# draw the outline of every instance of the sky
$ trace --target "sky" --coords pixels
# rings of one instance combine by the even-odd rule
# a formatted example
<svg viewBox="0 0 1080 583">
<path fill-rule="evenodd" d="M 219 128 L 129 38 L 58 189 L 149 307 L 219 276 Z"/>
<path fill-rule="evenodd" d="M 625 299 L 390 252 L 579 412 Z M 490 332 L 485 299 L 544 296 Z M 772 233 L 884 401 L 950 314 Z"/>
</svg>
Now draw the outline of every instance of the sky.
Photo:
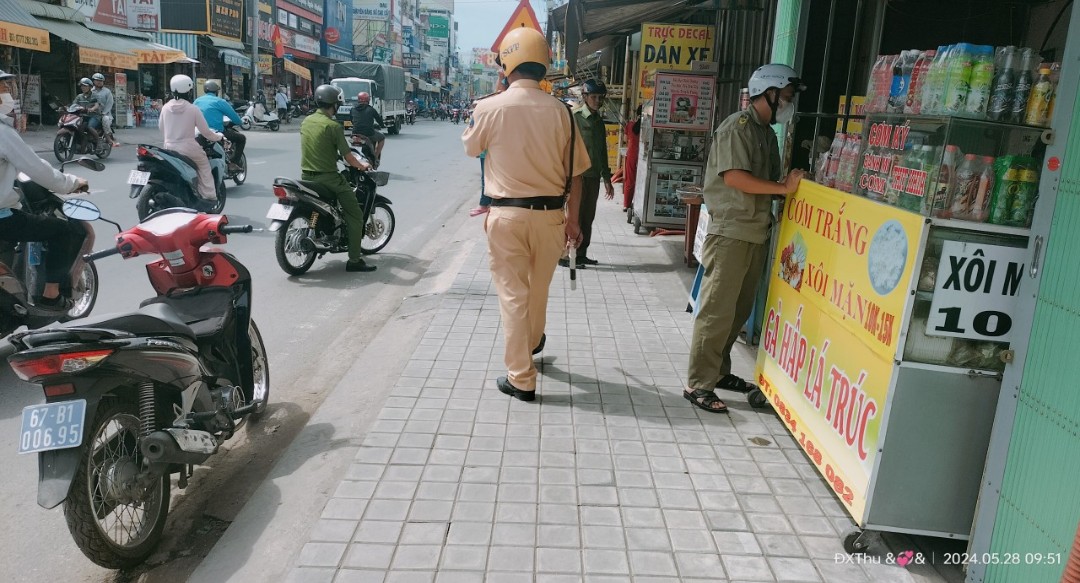
<svg viewBox="0 0 1080 583">
<path fill-rule="evenodd" d="M 490 47 L 514 12 L 519 0 L 455 0 L 454 18 L 458 24 L 458 46 L 462 59 L 467 62 L 471 61 L 473 47 Z M 546 24 L 546 2 L 531 0 L 531 5 L 542 27 Z"/>
</svg>

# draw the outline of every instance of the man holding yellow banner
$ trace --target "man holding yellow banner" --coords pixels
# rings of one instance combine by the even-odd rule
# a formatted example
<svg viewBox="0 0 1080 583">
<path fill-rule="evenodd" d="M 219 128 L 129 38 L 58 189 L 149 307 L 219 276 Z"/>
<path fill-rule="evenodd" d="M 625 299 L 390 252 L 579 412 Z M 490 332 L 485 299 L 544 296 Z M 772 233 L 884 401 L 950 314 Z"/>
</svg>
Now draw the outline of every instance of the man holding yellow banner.
<svg viewBox="0 0 1080 583">
<path fill-rule="evenodd" d="M 730 353 L 742 325 L 750 316 L 757 285 L 766 257 L 766 242 L 771 221 L 771 196 L 795 193 L 803 176 L 802 170 L 792 170 L 781 182 L 782 169 L 776 137 L 769 125 L 790 122 L 794 113 L 793 97 L 805 88 L 796 72 L 786 65 L 770 64 L 758 68 L 749 79 L 750 106 L 730 116 L 716 128 L 708 160 L 704 182 L 704 197 L 710 216 L 709 229 L 702 250 L 702 265 L 704 270 L 690 351 L 688 381 L 684 397 L 699 408 L 716 413 L 727 413 L 727 405 L 713 392 L 718 388 L 747 392 L 756 387 L 732 373 Z"/>
</svg>

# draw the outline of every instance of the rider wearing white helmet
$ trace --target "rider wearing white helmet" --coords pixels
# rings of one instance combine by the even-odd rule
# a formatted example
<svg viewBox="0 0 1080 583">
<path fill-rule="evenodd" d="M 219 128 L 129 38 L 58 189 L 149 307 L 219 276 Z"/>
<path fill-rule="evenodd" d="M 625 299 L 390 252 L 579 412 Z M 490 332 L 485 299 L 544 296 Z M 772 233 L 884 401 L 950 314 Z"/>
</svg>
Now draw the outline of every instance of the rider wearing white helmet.
<svg viewBox="0 0 1080 583">
<path fill-rule="evenodd" d="M 795 192 L 803 175 L 802 170 L 793 170 L 784 177 L 776 136 L 769 124 L 790 122 L 795 112 L 793 101 L 796 93 L 806 88 L 793 68 L 780 64 L 769 64 L 756 69 L 749 81 L 750 106 L 722 121 L 716 129 L 708 159 L 704 181 L 704 197 L 711 221 L 702 252 L 702 262 L 705 272 L 699 295 L 699 312 L 695 320 L 689 360 L 688 380 L 684 397 L 703 410 L 720 413 L 727 412 L 727 406 L 715 396 L 714 388 L 747 392 L 755 387 L 732 373 L 730 352 L 742 326 L 749 318 L 766 257 L 766 242 L 771 218 L 771 202 L 774 195 L 787 195 Z"/>
<path fill-rule="evenodd" d="M 190 77 L 185 75 L 174 75 L 170 81 L 173 98 L 163 106 L 160 116 L 160 125 L 164 139 L 164 148 L 177 152 L 193 160 L 197 167 L 199 196 L 208 201 L 217 201 L 217 195 L 214 180 L 207 155 L 195 138 L 196 131 L 206 139 L 215 142 L 221 140 L 223 136 L 209 127 L 201 110 L 192 103 L 194 83 Z"/>
</svg>

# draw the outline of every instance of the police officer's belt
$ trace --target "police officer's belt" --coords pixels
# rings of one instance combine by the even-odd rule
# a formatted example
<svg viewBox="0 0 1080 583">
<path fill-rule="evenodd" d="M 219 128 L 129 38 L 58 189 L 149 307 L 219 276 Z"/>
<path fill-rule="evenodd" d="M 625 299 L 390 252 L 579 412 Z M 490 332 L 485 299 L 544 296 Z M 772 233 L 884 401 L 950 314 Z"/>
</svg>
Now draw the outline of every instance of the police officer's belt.
<svg viewBox="0 0 1080 583">
<path fill-rule="evenodd" d="M 507 198 L 493 198 L 490 206 L 501 207 L 509 207 L 524 208 L 534 210 L 555 210 L 562 209 L 565 203 L 565 197 L 561 196 L 549 196 L 545 197 Z"/>
</svg>

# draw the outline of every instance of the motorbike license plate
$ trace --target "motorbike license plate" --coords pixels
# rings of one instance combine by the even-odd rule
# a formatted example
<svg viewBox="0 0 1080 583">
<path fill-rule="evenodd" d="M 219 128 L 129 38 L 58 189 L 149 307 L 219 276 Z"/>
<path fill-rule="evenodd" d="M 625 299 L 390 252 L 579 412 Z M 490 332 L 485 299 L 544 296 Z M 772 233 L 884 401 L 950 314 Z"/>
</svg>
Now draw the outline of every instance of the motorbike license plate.
<svg viewBox="0 0 1080 583">
<path fill-rule="evenodd" d="M 292 207 L 277 203 L 273 203 L 267 213 L 266 218 L 273 220 L 277 220 L 286 221 L 291 215 L 292 211 Z"/>
<path fill-rule="evenodd" d="M 23 409 L 18 453 L 23 454 L 77 447 L 81 445 L 83 438 L 83 428 L 86 406 L 86 400 L 76 400 L 29 406 Z"/>
<path fill-rule="evenodd" d="M 352 124 L 350 120 L 345 120 L 343 123 L 344 127 L 347 128 L 351 128 Z"/>
<path fill-rule="evenodd" d="M 150 173 L 148 172 L 136 170 L 132 170 L 129 175 L 128 182 L 129 185 L 146 185 L 150 177 Z"/>
</svg>

